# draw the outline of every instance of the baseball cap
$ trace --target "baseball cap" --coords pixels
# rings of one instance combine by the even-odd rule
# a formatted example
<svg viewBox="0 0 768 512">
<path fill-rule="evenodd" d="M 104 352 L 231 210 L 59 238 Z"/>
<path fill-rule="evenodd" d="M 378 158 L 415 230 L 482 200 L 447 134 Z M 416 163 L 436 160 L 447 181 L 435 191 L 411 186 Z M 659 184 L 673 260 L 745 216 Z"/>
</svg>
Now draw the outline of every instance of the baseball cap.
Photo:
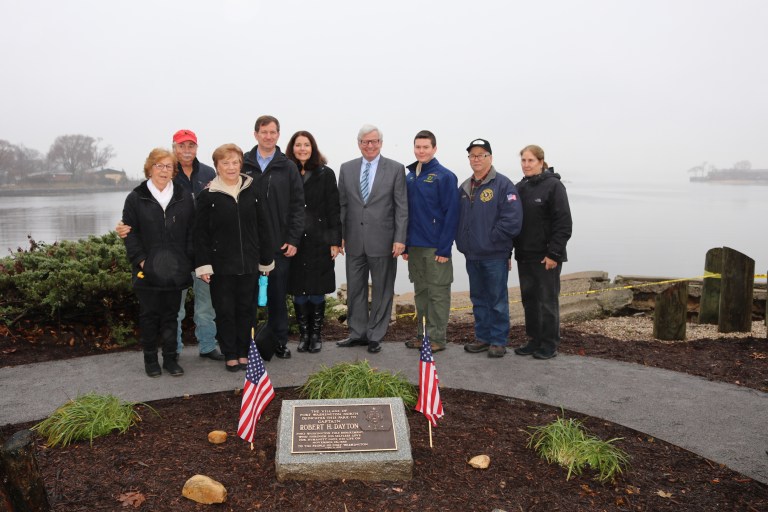
<svg viewBox="0 0 768 512">
<path fill-rule="evenodd" d="M 187 130 L 183 129 L 176 132 L 173 137 L 173 143 L 178 144 L 188 141 L 195 142 L 193 143 L 197 144 L 197 138 L 194 132 Z"/>
<path fill-rule="evenodd" d="M 481 147 L 485 149 L 489 154 L 492 154 L 491 146 L 489 142 L 484 139 L 479 138 L 473 140 L 466 149 L 468 152 L 474 147 Z"/>
</svg>

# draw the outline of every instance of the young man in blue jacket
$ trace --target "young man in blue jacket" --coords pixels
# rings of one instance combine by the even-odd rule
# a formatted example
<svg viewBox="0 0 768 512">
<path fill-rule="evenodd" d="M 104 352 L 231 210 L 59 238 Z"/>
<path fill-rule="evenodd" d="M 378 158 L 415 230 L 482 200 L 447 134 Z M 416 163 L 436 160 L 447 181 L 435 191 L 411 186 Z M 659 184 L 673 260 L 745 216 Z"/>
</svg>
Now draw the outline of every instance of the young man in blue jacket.
<svg viewBox="0 0 768 512">
<path fill-rule="evenodd" d="M 454 173 L 441 165 L 435 157 L 437 149 L 435 134 L 423 129 L 414 137 L 414 153 L 417 161 L 407 167 L 408 173 L 406 177 L 409 215 L 406 244 L 407 248 L 402 258 L 408 262 L 409 278 L 413 284 L 417 317 L 417 339 L 406 342 L 406 347 L 420 349 L 423 336 L 423 318 L 426 318 L 426 326 L 433 352 L 444 350 L 446 345 L 446 330 L 449 316 L 453 271 L 451 252 L 456 233 L 459 213 L 459 203 L 457 193 L 457 178 Z"/>
<path fill-rule="evenodd" d="M 488 351 L 488 357 L 504 357 L 509 331 L 508 276 L 514 239 L 521 230 L 523 217 L 521 204 L 516 188 L 510 179 L 496 171 L 492 164 L 492 152 L 490 143 L 484 139 L 474 139 L 467 148 L 469 161 L 474 174 L 459 187 L 460 216 L 456 239 L 457 247 L 465 256 L 475 323 L 475 342 L 465 345 L 464 350 L 471 353 Z"/>
</svg>

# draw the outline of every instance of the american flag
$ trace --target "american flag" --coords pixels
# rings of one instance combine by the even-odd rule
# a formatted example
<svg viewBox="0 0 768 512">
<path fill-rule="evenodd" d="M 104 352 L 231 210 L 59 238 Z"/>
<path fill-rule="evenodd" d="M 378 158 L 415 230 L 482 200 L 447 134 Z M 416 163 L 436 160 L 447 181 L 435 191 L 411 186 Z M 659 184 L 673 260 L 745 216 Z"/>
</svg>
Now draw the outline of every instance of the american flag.
<svg viewBox="0 0 768 512">
<path fill-rule="evenodd" d="M 437 426 L 437 419 L 444 416 L 438 385 L 439 381 L 428 335 L 425 328 L 422 344 L 420 351 L 419 374 L 419 396 L 415 410 L 422 413 L 429 420 L 433 426 Z"/>
<path fill-rule="evenodd" d="M 244 386 L 237 433 L 244 440 L 252 443 L 256 425 L 263 411 L 275 396 L 274 390 L 255 342 L 252 338 L 250 345 L 248 361 Z"/>
</svg>

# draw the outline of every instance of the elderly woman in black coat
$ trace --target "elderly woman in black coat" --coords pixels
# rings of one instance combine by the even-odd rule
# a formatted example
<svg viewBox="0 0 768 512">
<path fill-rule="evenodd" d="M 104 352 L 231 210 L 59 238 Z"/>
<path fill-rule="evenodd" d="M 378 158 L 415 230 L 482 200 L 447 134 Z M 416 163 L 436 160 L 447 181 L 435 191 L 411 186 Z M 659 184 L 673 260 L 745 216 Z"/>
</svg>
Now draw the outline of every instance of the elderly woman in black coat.
<svg viewBox="0 0 768 512">
<path fill-rule="evenodd" d="M 291 138 L 287 146 L 286 156 L 297 164 L 304 182 L 305 207 L 305 229 L 296 255 L 291 262 L 289 281 L 289 291 L 294 297 L 294 307 L 300 334 L 298 352 L 318 353 L 322 347 L 322 331 L 325 307 L 325 294 L 332 293 L 336 290 L 334 264 L 341 247 L 341 229 L 339 195 L 335 175 L 332 169 L 326 166 L 327 161 L 318 148 L 315 138 L 308 131 L 298 131 Z"/>
<path fill-rule="evenodd" d="M 133 286 L 140 305 L 139 324 L 144 355 L 145 371 L 150 378 L 160 376 L 162 372 L 159 364 L 157 351 L 159 337 L 163 356 L 163 368 L 172 376 L 182 376 L 184 372 L 178 362 L 176 335 L 177 329 L 177 316 L 181 301 L 181 290 L 191 285 L 192 255 L 192 229 L 194 217 L 194 206 L 191 196 L 178 187 L 174 188 L 172 181 L 177 171 L 176 158 L 170 151 L 160 148 L 151 151 L 144 164 L 144 173 L 148 179 L 133 190 L 126 199 L 122 216 L 123 223 L 133 227 L 124 239 L 128 258 L 132 267 Z"/>
<path fill-rule="evenodd" d="M 254 298 L 259 272 L 267 273 L 274 268 L 266 212 L 257 198 L 256 186 L 252 178 L 241 173 L 243 162 L 243 151 L 235 144 L 225 144 L 215 150 L 212 157 L 217 175 L 200 194 L 197 199 L 197 215 L 195 227 L 195 241 L 196 275 L 210 284 L 212 302 L 214 306 L 218 340 L 226 361 L 225 366 L 227 371 L 234 372 L 246 369 L 254 307 Z"/>
</svg>

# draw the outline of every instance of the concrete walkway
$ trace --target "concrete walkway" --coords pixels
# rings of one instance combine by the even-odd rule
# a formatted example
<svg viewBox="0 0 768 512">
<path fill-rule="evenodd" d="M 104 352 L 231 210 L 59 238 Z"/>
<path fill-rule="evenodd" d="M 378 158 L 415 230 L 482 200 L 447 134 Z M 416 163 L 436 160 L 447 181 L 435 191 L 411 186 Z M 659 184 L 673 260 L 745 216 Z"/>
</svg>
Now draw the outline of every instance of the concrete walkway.
<svg viewBox="0 0 768 512">
<path fill-rule="evenodd" d="M 449 345 L 448 349 L 435 355 L 438 372 L 443 386 L 491 393 L 540 402 L 601 418 L 638 430 L 701 455 L 763 483 L 768 483 L 768 394 L 670 371 L 626 363 L 585 357 L 561 355 L 552 360 L 540 361 L 510 353 L 502 359 L 490 359 L 484 354 L 466 354 L 460 345 Z M 129 401 L 146 401 L 242 388 L 244 373 L 226 373 L 222 364 L 199 358 L 194 347 L 188 347 L 180 358 L 187 375 L 179 378 L 166 376 L 152 380 L 144 375 L 142 355 L 138 352 L 118 353 L 5 368 L 0 368 L 0 425 L 43 419 L 70 398 L 89 392 L 110 393 Z M 399 343 L 385 343 L 382 353 L 369 355 L 364 347 L 340 348 L 328 342 L 319 354 L 297 354 L 292 342 L 293 358 L 287 361 L 274 359 L 266 365 L 274 387 L 298 386 L 323 365 L 330 366 L 338 362 L 367 358 L 378 369 L 399 371 L 412 382 L 417 382 L 418 352 Z"/>
</svg>

